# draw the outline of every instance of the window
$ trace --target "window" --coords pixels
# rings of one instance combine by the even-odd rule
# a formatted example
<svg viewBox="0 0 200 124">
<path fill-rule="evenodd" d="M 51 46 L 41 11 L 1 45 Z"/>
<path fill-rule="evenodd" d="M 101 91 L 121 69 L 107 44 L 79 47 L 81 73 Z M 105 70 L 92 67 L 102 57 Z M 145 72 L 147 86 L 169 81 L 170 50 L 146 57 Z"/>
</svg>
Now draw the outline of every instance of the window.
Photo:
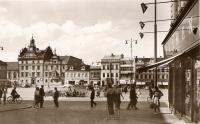
<svg viewBox="0 0 200 124">
<path fill-rule="evenodd" d="M 45 82 L 47 82 L 47 79 L 45 79 Z"/>
<path fill-rule="evenodd" d="M 87 73 L 85 73 L 85 77 L 87 77 Z"/>
<path fill-rule="evenodd" d="M 21 66 L 21 70 L 24 70 L 24 66 Z"/>
<path fill-rule="evenodd" d="M 105 73 L 103 73 L 103 77 L 105 77 Z"/>
<path fill-rule="evenodd" d="M 14 78 L 18 77 L 17 76 L 16 72 L 14 72 L 13 75 Z"/>
<path fill-rule="evenodd" d="M 63 64 L 63 69 L 65 69 L 65 66 Z"/>
<path fill-rule="evenodd" d="M 109 77 L 109 73 L 107 73 L 107 77 Z"/>
<path fill-rule="evenodd" d="M 25 77 L 28 77 L 28 72 L 26 72 L 25 75 Z"/>
<path fill-rule="evenodd" d="M 35 77 L 35 72 L 32 72 L 32 77 Z"/>
<path fill-rule="evenodd" d="M 73 66 L 70 66 L 70 70 L 73 70 Z"/>
<path fill-rule="evenodd" d="M 32 66 L 32 70 L 35 70 L 35 66 Z"/>
<path fill-rule="evenodd" d="M 103 70 L 105 70 L 105 65 L 103 65 Z"/>
<path fill-rule="evenodd" d="M 37 66 L 37 70 L 40 70 L 40 66 Z"/>
<path fill-rule="evenodd" d="M 34 60 L 32 62 L 34 65 Z"/>
<path fill-rule="evenodd" d="M 118 65 L 116 65 L 116 70 L 118 70 Z"/>
<path fill-rule="evenodd" d="M 26 70 L 28 70 L 28 66 L 26 66 Z"/>
<path fill-rule="evenodd" d="M 49 77 L 53 76 L 52 75 L 51 71 L 50 73 L 49 71 Z"/>
<path fill-rule="evenodd" d="M 118 77 L 118 73 L 116 73 L 116 77 Z"/>
<path fill-rule="evenodd" d="M 37 76 L 39 77 L 40 76 L 40 72 L 37 72 Z"/>
<path fill-rule="evenodd" d="M 165 75 L 162 75 L 162 79 L 165 79 Z"/>
<path fill-rule="evenodd" d="M 107 70 L 110 70 L 110 65 L 107 65 Z"/>
<path fill-rule="evenodd" d="M 81 70 L 85 70 L 85 66 L 83 66 L 82 65 Z"/>
<path fill-rule="evenodd" d="M 111 75 L 112 78 L 114 76 L 112 72 Z"/>
<path fill-rule="evenodd" d="M 21 77 L 24 77 L 24 72 L 21 72 Z"/>
<path fill-rule="evenodd" d="M 46 70 L 48 70 L 48 66 L 45 66 Z"/>
<path fill-rule="evenodd" d="M 51 64 L 51 70 L 53 70 L 53 66 Z"/>
<path fill-rule="evenodd" d="M 45 76 L 48 77 L 48 72 L 45 72 Z"/>
<path fill-rule="evenodd" d="M 78 77 L 80 77 L 80 73 L 78 73 Z"/>
<path fill-rule="evenodd" d="M 57 71 L 59 68 L 59 66 L 57 64 L 56 67 Z"/>
</svg>

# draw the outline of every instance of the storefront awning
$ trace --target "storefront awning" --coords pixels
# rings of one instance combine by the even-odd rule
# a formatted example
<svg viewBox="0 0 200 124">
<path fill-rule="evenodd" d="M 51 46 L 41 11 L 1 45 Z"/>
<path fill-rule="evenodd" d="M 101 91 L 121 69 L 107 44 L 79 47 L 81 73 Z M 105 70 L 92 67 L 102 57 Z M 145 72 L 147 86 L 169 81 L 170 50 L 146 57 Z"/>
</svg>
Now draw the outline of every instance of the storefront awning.
<svg viewBox="0 0 200 124">
<path fill-rule="evenodd" d="M 152 64 L 142 67 L 138 68 L 137 71 L 139 72 L 143 72 L 148 70 L 151 69 L 155 68 L 159 66 L 165 66 L 172 62 L 173 60 L 183 54 L 185 52 L 182 52 L 174 56 L 164 60 L 160 61 L 156 63 Z"/>
</svg>

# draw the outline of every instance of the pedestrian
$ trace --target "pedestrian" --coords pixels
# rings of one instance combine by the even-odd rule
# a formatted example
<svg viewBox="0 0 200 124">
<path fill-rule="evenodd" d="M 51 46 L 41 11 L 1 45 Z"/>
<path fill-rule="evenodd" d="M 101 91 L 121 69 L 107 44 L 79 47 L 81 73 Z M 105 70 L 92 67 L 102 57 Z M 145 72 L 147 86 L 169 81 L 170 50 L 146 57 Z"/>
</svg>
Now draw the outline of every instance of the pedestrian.
<svg viewBox="0 0 200 124">
<path fill-rule="evenodd" d="M 153 91 L 151 86 L 149 86 L 149 96 L 151 100 L 153 96 Z"/>
<path fill-rule="evenodd" d="M 121 85 L 116 86 L 118 85 L 114 86 L 114 99 L 115 97 L 114 102 L 116 106 L 116 109 L 120 109 L 121 101 L 121 96 L 124 100 L 124 98 L 121 91 Z"/>
<path fill-rule="evenodd" d="M 139 109 L 136 107 L 137 102 L 137 98 L 138 98 L 135 90 L 135 86 L 132 85 L 130 91 L 130 101 L 127 107 L 127 110 L 129 110 L 131 106 L 132 109 L 134 107 L 135 110 Z"/>
<path fill-rule="evenodd" d="M 1 99 L 3 95 L 3 90 L 0 86 L 0 105 L 1 103 Z"/>
<path fill-rule="evenodd" d="M 127 87 L 129 86 L 125 85 L 124 89 L 125 95 L 128 91 L 128 88 Z"/>
<path fill-rule="evenodd" d="M 44 85 L 41 85 L 41 88 L 39 89 L 40 103 L 40 108 L 43 108 L 44 98 L 45 94 L 44 89 Z"/>
<path fill-rule="evenodd" d="M 159 109 L 160 105 L 160 99 L 162 95 L 163 97 L 163 94 L 156 85 L 155 90 L 153 96 L 153 101 L 155 114 L 158 114 L 156 113 L 160 112 L 160 107 Z"/>
<path fill-rule="evenodd" d="M 91 87 L 91 93 L 90 97 L 91 103 L 91 108 L 93 108 L 93 103 L 96 107 L 97 103 L 94 102 L 95 95 L 95 91 L 93 87 Z"/>
<path fill-rule="evenodd" d="M 107 91 L 106 89 L 105 95 L 107 98 L 108 114 L 110 115 L 114 115 L 114 91 L 111 84 L 108 84 L 107 87 Z"/>
<path fill-rule="evenodd" d="M 40 97 L 39 92 L 39 87 L 36 87 L 34 94 L 34 102 L 35 100 L 34 104 L 34 108 L 39 108 Z"/>
<path fill-rule="evenodd" d="M 58 108 L 59 106 L 58 100 L 59 96 L 59 90 L 58 92 L 57 87 L 54 88 L 55 91 L 53 96 L 54 102 L 55 107 Z"/>
<path fill-rule="evenodd" d="M 6 104 L 6 100 L 7 88 L 3 88 L 3 102 L 5 106 Z"/>
</svg>

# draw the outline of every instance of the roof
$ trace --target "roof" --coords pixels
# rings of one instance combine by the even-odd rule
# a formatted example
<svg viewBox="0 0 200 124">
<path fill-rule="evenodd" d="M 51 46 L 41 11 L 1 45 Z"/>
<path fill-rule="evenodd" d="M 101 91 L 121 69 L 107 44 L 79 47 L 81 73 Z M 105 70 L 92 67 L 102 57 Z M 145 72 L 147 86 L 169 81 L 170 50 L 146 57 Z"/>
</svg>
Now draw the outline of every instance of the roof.
<svg viewBox="0 0 200 124">
<path fill-rule="evenodd" d="M 7 62 L 7 70 L 18 70 L 18 62 Z"/>
</svg>

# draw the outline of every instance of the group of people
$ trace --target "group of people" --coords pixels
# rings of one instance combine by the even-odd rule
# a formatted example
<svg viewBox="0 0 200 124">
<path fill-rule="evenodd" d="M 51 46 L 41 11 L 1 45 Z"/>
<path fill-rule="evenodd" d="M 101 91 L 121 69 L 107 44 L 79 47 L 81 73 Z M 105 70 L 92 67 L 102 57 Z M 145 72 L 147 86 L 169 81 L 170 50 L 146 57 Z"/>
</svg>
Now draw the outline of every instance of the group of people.
<svg viewBox="0 0 200 124">
<path fill-rule="evenodd" d="M 107 98 L 107 106 L 109 114 L 114 114 L 114 107 L 119 110 L 120 108 L 121 100 L 121 96 L 124 100 L 124 98 L 122 94 L 121 85 L 116 85 L 112 86 L 111 84 L 108 84 L 106 89 L 105 90 L 105 95 Z M 160 110 L 159 108 L 160 106 L 160 99 L 163 95 L 163 93 L 159 90 L 158 86 L 157 86 L 153 88 L 149 88 L 149 95 L 152 100 L 152 105 L 154 110 L 156 114 L 161 111 Z M 137 104 L 138 100 L 138 96 L 139 98 L 141 94 L 140 90 L 136 91 L 136 87 L 133 83 L 133 85 L 130 85 L 130 90 L 129 95 L 130 101 L 126 109 L 129 110 L 130 110 L 130 108 L 137 110 L 138 110 Z M 91 88 L 91 92 L 92 91 L 90 96 L 91 102 L 91 106 L 92 108 L 94 104 L 96 107 L 97 103 L 95 102 L 94 101 L 95 96 L 95 92 L 94 88 Z"/>
<path fill-rule="evenodd" d="M 41 87 L 42 88 L 36 87 L 34 95 L 34 107 L 37 108 L 43 108 L 44 98 L 45 96 L 44 87 L 42 84 Z M 56 108 L 57 107 L 58 109 L 59 105 L 58 101 L 59 95 L 59 90 L 58 92 L 57 87 L 54 88 L 55 91 L 53 95 L 54 103 Z"/>
</svg>

